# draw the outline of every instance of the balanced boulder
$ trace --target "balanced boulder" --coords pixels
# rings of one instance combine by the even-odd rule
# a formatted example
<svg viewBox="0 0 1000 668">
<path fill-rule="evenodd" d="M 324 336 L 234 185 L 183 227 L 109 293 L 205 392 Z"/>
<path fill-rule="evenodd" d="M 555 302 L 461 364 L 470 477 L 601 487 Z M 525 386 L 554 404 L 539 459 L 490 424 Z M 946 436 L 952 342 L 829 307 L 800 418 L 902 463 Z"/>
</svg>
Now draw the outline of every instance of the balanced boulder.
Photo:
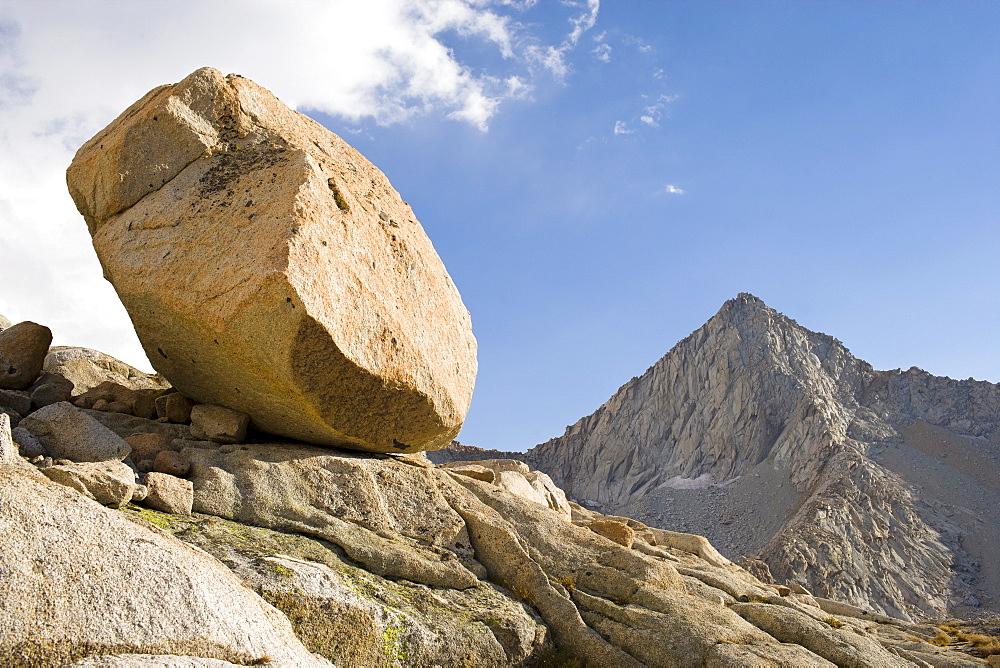
<svg viewBox="0 0 1000 668">
<path fill-rule="evenodd" d="M 287 107 L 266 90 L 244 78 L 204 68 L 177 84 L 155 88 L 80 149 L 67 173 L 70 192 L 86 220 L 107 278 L 115 285 L 153 366 L 188 398 L 245 412 L 259 429 L 312 443 L 381 452 L 412 452 L 443 447 L 457 435 L 469 406 L 476 372 L 476 347 L 468 311 L 415 215 L 378 169 L 336 135 Z"/>
</svg>

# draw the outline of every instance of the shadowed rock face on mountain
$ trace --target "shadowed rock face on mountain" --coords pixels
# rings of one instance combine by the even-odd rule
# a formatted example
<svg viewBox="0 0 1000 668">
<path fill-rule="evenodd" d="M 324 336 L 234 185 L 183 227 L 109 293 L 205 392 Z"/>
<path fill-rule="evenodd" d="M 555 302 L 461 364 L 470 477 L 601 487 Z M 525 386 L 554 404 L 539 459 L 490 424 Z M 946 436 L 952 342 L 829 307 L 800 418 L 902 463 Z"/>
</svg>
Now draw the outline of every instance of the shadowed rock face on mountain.
<svg viewBox="0 0 1000 668">
<path fill-rule="evenodd" d="M 1000 542 L 1000 477 L 1000 387 L 991 383 L 937 378 L 920 370 L 878 371 L 855 357 L 835 338 L 807 330 L 746 293 L 726 303 L 715 317 L 683 341 L 640 377 L 633 378 L 599 409 L 568 428 L 565 434 L 529 451 L 526 461 L 548 474 L 574 499 L 645 518 L 652 523 L 706 534 L 730 556 L 760 554 L 776 577 L 801 583 L 820 593 L 893 614 L 922 615 L 982 606 L 1000 609 L 1000 576 L 989 556 Z"/>
<path fill-rule="evenodd" d="M 176 84 L 155 88 L 82 147 L 67 172 L 70 193 L 85 218 L 104 271 L 126 307 L 151 364 L 182 393 L 196 401 L 226 406 L 249 414 L 257 427 L 275 434 L 319 444 L 382 452 L 409 452 L 442 447 L 457 435 L 469 406 L 476 373 L 476 345 L 469 316 L 457 290 L 412 211 L 381 172 L 344 141 L 310 119 L 289 109 L 268 91 L 245 78 L 204 67 Z"/>
</svg>

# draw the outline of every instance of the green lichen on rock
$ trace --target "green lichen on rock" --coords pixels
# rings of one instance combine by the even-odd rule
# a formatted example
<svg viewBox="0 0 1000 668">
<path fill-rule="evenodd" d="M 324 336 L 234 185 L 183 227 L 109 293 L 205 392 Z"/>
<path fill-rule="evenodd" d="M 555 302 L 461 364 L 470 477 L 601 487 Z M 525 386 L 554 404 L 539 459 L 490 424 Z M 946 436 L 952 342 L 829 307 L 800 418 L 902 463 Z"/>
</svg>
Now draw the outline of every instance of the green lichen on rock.
<svg viewBox="0 0 1000 668">
<path fill-rule="evenodd" d="M 185 517 L 162 512 L 131 504 L 119 509 L 126 513 L 126 516 L 132 519 L 138 518 L 173 534 L 176 534 L 186 529 L 190 525 L 190 521 Z"/>
<path fill-rule="evenodd" d="M 406 643 L 404 641 L 404 633 L 407 627 L 402 624 L 393 624 L 391 623 L 386 625 L 382 633 L 383 653 L 387 661 L 386 665 L 391 666 L 400 663 L 405 663 L 407 659 Z"/>
<path fill-rule="evenodd" d="M 308 649 L 340 665 L 406 666 L 413 665 L 502 666 L 538 659 L 552 650 L 548 633 L 533 611 L 487 581 L 462 591 L 379 577 L 351 561 L 340 547 L 318 538 L 257 527 L 198 513 L 180 517 L 132 506 L 124 511 L 208 552 L 228 567 L 253 590 L 288 617 L 297 636 Z"/>
</svg>

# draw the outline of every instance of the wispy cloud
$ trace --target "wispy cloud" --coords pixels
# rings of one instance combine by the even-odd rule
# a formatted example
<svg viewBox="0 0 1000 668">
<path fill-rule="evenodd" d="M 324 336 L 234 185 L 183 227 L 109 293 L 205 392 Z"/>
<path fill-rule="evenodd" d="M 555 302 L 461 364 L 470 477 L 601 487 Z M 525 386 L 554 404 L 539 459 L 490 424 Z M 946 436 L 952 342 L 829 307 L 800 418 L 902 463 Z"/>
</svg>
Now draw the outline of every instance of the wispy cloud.
<svg viewBox="0 0 1000 668">
<path fill-rule="evenodd" d="M 654 103 L 645 106 L 639 120 L 645 124 L 652 127 L 659 127 L 660 122 L 664 116 L 667 106 L 671 103 L 679 99 L 679 95 L 668 95 L 660 94 Z"/>
<path fill-rule="evenodd" d="M 665 185 L 664 191 L 669 194 L 676 195 L 682 195 L 686 193 L 684 189 L 672 184 Z"/>
<path fill-rule="evenodd" d="M 626 122 L 619 120 L 615 122 L 613 130 L 613 135 L 623 135 L 632 134 L 634 131 L 629 128 Z"/>
<path fill-rule="evenodd" d="M 602 43 L 592 50 L 591 52 L 597 60 L 608 64 L 611 60 L 612 47 L 608 44 Z"/>
<path fill-rule="evenodd" d="M 580 14 L 570 19 L 573 29 L 567 38 L 567 43 L 572 46 L 576 45 L 582 35 L 596 25 L 598 15 L 600 6 L 600 0 L 587 0 L 584 11 Z"/>
<path fill-rule="evenodd" d="M 653 52 L 653 47 L 640 38 L 632 35 L 624 35 L 621 41 L 626 45 L 636 47 L 639 52 L 646 54 Z"/>
<path fill-rule="evenodd" d="M 532 45 L 527 48 L 528 55 L 539 65 L 550 72 L 558 78 L 563 79 L 569 74 L 570 68 L 566 60 L 567 54 L 575 49 L 582 35 L 591 29 L 596 25 L 600 7 L 600 0 L 561 0 L 561 4 L 581 11 L 568 19 L 572 29 L 561 44 L 557 46 L 550 45 L 544 46 Z"/>
</svg>

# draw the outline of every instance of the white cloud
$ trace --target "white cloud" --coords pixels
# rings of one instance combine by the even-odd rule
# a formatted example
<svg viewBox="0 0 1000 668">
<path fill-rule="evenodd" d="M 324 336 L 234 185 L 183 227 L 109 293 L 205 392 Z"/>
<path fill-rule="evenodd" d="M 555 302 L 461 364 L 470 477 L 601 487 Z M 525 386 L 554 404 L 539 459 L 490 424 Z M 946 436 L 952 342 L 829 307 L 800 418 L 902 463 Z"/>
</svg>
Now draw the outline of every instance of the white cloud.
<svg viewBox="0 0 1000 668">
<path fill-rule="evenodd" d="M 622 39 L 623 43 L 629 46 L 635 46 L 640 53 L 650 53 L 653 51 L 653 47 L 640 38 L 633 35 L 625 35 Z"/>
<path fill-rule="evenodd" d="M 587 0 L 586 4 L 586 8 L 584 12 L 570 19 L 573 29 L 569 36 L 567 37 L 567 41 L 571 46 L 575 46 L 582 35 L 596 25 L 598 15 L 600 6 L 600 0 Z"/>
<path fill-rule="evenodd" d="M 642 123 L 651 127 L 659 127 L 660 122 L 666 113 L 666 107 L 671 103 L 679 99 L 679 95 L 665 95 L 661 94 L 654 103 L 644 107 L 642 115 L 639 116 Z"/>
<path fill-rule="evenodd" d="M 602 43 L 595 48 L 591 52 L 597 60 L 608 64 L 611 60 L 612 47 L 606 43 Z"/>
<path fill-rule="evenodd" d="M 568 73 L 567 53 L 596 21 L 599 2 L 591 0 L 574 8 L 567 37 L 556 46 L 545 44 L 519 22 L 517 13 L 533 7 L 538 0 L 243 0 L 236 12 L 230 0 L 203 0 L 198 3 L 148 3 L 95 0 L 77 2 L 27 0 L 3 3 L 0 13 L 0 237 L 6 254 L 0 262 L 0 312 L 15 321 L 32 319 L 52 327 L 57 345 L 89 345 L 148 368 L 123 308 L 102 274 L 84 224 L 66 192 L 64 172 L 77 148 L 153 86 L 177 81 L 203 65 L 247 75 L 294 107 L 336 115 L 362 129 L 365 121 L 387 124 L 426 114 L 455 119 L 485 130 L 506 99 L 527 97 L 535 84 L 533 51 L 551 55 L 551 66 Z M 464 64 L 446 42 L 455 38 L 478 42 L 478 53 L 492 53 L 497 70 Z"/>
<path fill-rule="evenodd" d="M 618 120 L 615 123 L 613 131 L 613 135 L 621 135 L 632 134 L 633 130 L 629 129 L 628 125 L 623 121 Z"/>
<path fill-rule="evenodd" d="M 677 186 L 672 184 L 665 185 L 665 192 L 669 194 L 681 195 L 685 193 L 685 190 Z"/>
<path fill-rule="evenodd" d="M 561 0 L 561 4 L 576 9 L 582 9 L 580 13 L 573 16 L 568 20 L 572 27 L 571 31 L 559 46 L 544 46 L 532 45 L 527 48 L 528 56 L 559 79 L 563 79 L 568 75 L 570 68 L 566 61 L 567 54 L 575 48 L 581 36 L 596 25 L 601 0 L 576 1 L 572 0 Z"/>
</svg>

